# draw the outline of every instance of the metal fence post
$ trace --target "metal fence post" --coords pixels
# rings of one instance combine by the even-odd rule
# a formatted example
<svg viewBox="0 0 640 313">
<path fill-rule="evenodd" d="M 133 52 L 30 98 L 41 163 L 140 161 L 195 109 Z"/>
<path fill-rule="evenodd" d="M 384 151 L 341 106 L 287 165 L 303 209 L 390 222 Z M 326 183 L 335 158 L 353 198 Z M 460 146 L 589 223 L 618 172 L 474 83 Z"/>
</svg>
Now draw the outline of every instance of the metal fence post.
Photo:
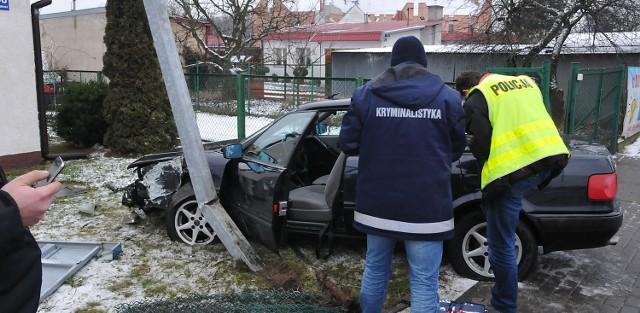
<svg viewBox="0 0 640 313">
<path fill-rule="evenodd" d="M 314 67 L 315 67 L 312 63 L 311 67 L 311 71 L 310 88 L 310 99 L 309 97 L 310 102 L 313 102 L 314 100 L 314 87 L 315 83 L 314 74 Z"/>
<path fill-rule="evenodd" d="M 247 72 L 248 76 L 247 77 L 248 85 L 246 89 L 246 95 L 247 111 L 250 115 L 251 109 L 251 77 L 252 73 L 251 68 L 252 70 L 251 63 L 248 63 L 247 66 Z"/>
<path fill-rule="evenodd" d="M 596 106 L 594 109 L 594 128 L 592 138 L 592 140 L 597 140 L 600 121 L 600 109 L 603 101 L 602 96 L 602 88 L 604 75 L 603 71 L 598 74 L 598 86 L 596 100 L 595 99 Z"/>
<path fill-rule="evenodd" d="M 97 81 L 100 83 L 104 82 L 103 81 L 103 75 L 102 71 L 98 71 L 97 74 Z"/>
<path fill-rule="evenodd" d="M 194 87 L 196 95 L 196 110 L 200 112 L 200 72 L 199 70 L 200 62 L 199 59 L 196 63 L 196 70 L 194 82 Z"/>
<path fill-rule="evenodd" d="M 245 108 L 244 85 L 244 77 L 240 74 L 236 74 L 237 90 L 237 124 L 238 138 L 245 138 Z"/>
<path fill-rule="evenodd" d="M 237 259 L 242 259 L 252 271 L 258 271 L 262 269 L 261 261 L 249 243 L 222 206 L 217 195 L 214 182 L 209 169 L 203 146 L 196 123 L 187 85 L 176 47 L 175 41 L 169 20 L 165 1 L 151 0 L 143 0 L 145 9 L 168 96 L 175 120 L 185 160 L 189 169 L 189 173 L 198 205 L 204 217 L 212 226 L 217 235 L 232 256 Z"/>
<path fill-rule="evenodd" d="M 362 86 L 364 81 L 363 78 L 364 77 L 359 76 L 357 77 L 356 78 L 356 87 L 358 87 Z"/>
<path fill-rule="evenodd" d="M 620 83 L 616 97 L 615 106 L 615 121 L 613 124 L 613 128 L 610 145 L 611 149 L 611 153 L 617 152 L 618 125 L 619 117 L 621 112 L 621 108 L 623 92 L 624 80 L 626 72 L 625 70 L 626 68 L 625 64 L 620 64 L 617 66 L 620 70 L 620 74 L 619 79 Z"/>
<path fill-rule="evenodd" d="M 567 113 L 565 127 L 565 134 L 573 134 L 575 125 L 575 111 L 576 101 L 578 90 L 578 82 L 579 66 L 579 62 L 572 62 L 570 67 L 569 84 L 567 90 Z"/>
</svg>

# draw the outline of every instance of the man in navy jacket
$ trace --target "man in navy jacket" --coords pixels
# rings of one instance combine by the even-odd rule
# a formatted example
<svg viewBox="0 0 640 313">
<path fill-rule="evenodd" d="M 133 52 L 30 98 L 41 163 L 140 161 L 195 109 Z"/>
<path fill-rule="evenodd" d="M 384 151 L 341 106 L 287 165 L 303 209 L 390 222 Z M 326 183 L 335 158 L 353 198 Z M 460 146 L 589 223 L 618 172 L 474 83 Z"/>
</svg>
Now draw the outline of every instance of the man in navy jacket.
<svg viewBox="0 0 640 313">
<path fill-rule="evenodd" d="M 47 177 L 49 173 L 45 171 L 33 171 L 15 178 L 11 182 L 7 182 L 4 173 L 0 167 L 0 307 L 0 312 L 23 313 L 29 313 L 36 312 L 39 304 L 42 276 L 41 251 L 36 241 L 30 232 L 28 227 L 37 223 L 47 211 L 57 192 L 62 189 L 61 183 L 56 181 L 41 187 L 33 188 L 32 184 Z"/>
<path fill-rule="evenodd" d="M 380 312 L 385 301 L 388 279 L 391 272 L 392 258 L 396 241 L 404 241 L 408 261 L 410 266 L 411 312 L 438 312 L 438 274 L 442 253 L 443 241 L 452 238 L 454 225 L 450 179 L 452 162 L 460 158 L 466 145 L 465 132 L 465 119 L 459 92 L 445 85 L 440 77 L 427 71 L 427 60 L 424 46 L 415 36 L 401 37 L 394 45 L 391 54 L 391 67 L 370 82 L 354 91 L 351 101 L 351 105 L 343 120 L 340 136 L 340 148 L 348 155 L 359 155 L 355 216 L 354 228 L 367 233 L 367 246 L 366 265 L 362 281 L 360 300 L 363 312 Z"/>
</svg>

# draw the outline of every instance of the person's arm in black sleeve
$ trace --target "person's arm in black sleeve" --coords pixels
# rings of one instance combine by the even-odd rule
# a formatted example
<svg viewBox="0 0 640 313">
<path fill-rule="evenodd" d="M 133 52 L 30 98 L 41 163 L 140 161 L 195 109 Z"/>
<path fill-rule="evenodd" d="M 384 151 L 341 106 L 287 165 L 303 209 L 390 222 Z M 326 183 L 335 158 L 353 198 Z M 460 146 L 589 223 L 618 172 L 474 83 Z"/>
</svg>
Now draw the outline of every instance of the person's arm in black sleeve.
<svg viewBox="0 0 640 313">
<path fill-rule="evenodd" d="M 12 197 L 6 192 L 0 189 L 0 258 L 9 254 L 23 247 L 24 240 L 24 232 L 25 232 L 18 207 Z"/>
<path fill-rule="evenodd" d="M 487 160 L 489 156 L 491 144 L 492 127 L 489 118 L 488 105 L 484 96 L 480 91 L 476 91 L 466 100 L 463 107 L 466 115 L 466 132 L 471 135 L 473 135 L 473 137 L 468 144 L 474 156 L 478 161 L 483 162 Z"/>
</svg>

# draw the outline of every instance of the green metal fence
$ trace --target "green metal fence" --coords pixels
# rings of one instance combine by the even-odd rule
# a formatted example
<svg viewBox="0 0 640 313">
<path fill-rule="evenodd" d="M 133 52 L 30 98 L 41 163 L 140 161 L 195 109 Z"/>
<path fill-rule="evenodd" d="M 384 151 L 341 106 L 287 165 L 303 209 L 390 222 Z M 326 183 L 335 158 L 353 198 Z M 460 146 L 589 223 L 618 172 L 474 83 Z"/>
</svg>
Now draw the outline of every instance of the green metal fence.
<svg viewBox="0 0 640 313">
<path fill-rule="evenodd" d="M 185 74 L 201 135 L 204 140 L 216 141 L 225 139 L 242 138 L 258 130 L 273 120 L 305 103 L 330 98 L 350 98 L 355 89 L 364 83 L 363 78 L 291 77 L 277 77 L 265 75 L 202 74 Z"/>
<path fill-rule="evenodd" d="M 572 63 L 571 67 L 567 99 L 567 110 L 565 126 L 565 133 L 601 143 L 607 147 L 611 153 L 615 153 L 617 149 L 617 140 L 620 121 L 620 107 L 621 107 L 625 73 L 625 66 L 621 64 L 615 67 L 601 68 L 580 68 L 578 63 Z"/>
<path fill-rule="evenodd" d="M 247 75 L 184 73 L 189 90 L 202 140 L 215 141 L 245 137 L 260 129 L 275 119 L 296 108 L 301 104 L 328 98 L 350 98 L 355 89 L 364 83 L 363 78 L 295 77 L 287 77 L 267 75 Z M 53 118 L 57 107 L 61 102 L 65 87 L 70 82 L 87 82 L 93 80 L 100 81 L 106 79 L 101 72 L 79 71 L 49 71 L 44 73 L 45 89 L 45 101 L 47 105 L 49 119 Z"/>
</svg>

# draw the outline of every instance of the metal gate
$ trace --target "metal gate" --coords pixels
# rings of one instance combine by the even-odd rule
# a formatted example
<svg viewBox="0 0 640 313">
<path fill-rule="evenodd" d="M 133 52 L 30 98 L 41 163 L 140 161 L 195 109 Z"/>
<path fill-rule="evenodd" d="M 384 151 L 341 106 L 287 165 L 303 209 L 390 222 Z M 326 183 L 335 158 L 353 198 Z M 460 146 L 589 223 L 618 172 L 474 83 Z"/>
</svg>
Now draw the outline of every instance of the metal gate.
<svg viewBox="0 0 640 313">
<path fill-rule="evenodd" d="M 625 74 L 625 65 L 621 64 L 615 67 L 601 68 L 580 68 L 579 63 L 573 62 L 571 67 L 567 97 L 567 104 L 565 128 L 565 133 L 589 140 L 598 142 L 606 146 L 612 154 L 617 151 L 617 141 L 620 118 L 620 111 Z"/>
</svg>

